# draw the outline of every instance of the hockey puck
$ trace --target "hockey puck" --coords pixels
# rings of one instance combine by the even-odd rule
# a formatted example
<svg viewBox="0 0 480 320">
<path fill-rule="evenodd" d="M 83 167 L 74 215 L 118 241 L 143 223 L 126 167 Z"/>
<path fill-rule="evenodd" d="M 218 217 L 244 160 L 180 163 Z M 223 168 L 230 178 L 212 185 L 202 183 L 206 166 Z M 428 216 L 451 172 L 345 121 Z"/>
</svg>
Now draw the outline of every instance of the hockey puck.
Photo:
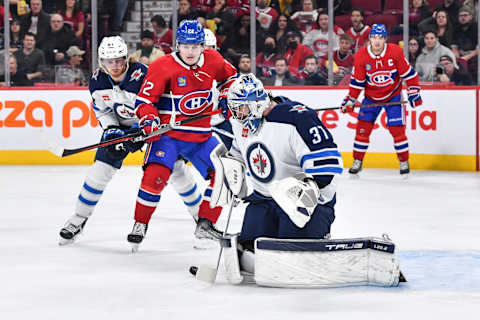
<svg viewBox="0 0 480 320">
<path fill-rule="evenodd" d="M 189 268 L 189 272 L 194 276 L 197 274 L 198 268 L 197 266 L 192 266 Z"/>
</svg>

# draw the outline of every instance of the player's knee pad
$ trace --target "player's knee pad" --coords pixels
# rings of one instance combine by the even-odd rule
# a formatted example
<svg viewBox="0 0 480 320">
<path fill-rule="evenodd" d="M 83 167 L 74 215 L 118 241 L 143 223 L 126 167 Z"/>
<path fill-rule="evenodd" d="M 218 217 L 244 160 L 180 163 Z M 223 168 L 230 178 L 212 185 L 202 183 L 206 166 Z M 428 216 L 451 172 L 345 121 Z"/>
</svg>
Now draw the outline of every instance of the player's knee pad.
<svg viewBox="0 0 480 320">
<path fill-rule="evenodd" d="M 369 122 L 362 120 L 358 120 L 357 126 L 356 129 L 356 135 L 355 140 L 361 141 L 368 142 L 372 131 L 374 126 L 374 122 Z"/>
<path fill-rule="evenodd" d="M 399 142 L 407 140 L 406 133 L 406 128 L 403 124 L 403 126 L 388 126 L 388 129 L 394 140 L 394 142 Z"/>
<path fill-rule="evenodd" d="M 170 169 L 161 164 L 153 163 L 149 163 L 145 169 L 141 184 L 141 188 L 151 193 L 160 194 L 167 182 L 169 178 L 171 173 Z"/>
</svg>

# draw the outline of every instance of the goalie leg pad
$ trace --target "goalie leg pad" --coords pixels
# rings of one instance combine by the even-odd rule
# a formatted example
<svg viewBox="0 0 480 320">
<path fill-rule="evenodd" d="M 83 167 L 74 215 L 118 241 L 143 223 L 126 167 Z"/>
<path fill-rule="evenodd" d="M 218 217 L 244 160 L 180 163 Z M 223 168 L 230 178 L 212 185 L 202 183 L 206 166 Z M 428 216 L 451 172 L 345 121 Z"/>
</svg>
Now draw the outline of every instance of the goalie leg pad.
<svg viewBox="0 0 480 320">
<path fill-rule="evenodd" d="M 287 240 L 264 238 L 260 238 L 255 241 L 255 280 L 258 285 L 274 287 L 322 288 L 361 285 L 394 286 L 398 285 L 400 273 L 395 244 L 386 239 L 369 237 L 370 238 L 362 238 L 331 240 Z"/>
<path fill-rule="evenodd" d="M 234 284 L 239 284 L 243 281 L 243 277 L 240 272 L 240 267 L 238 249 L 238 237 L 239 236 L 235 235 L 228 239 L 221 239 L 221 245 L 224 251 L 223 255 L 223 259 L 226 272 L 226 277 L 229 283 Z"/>
</svg>

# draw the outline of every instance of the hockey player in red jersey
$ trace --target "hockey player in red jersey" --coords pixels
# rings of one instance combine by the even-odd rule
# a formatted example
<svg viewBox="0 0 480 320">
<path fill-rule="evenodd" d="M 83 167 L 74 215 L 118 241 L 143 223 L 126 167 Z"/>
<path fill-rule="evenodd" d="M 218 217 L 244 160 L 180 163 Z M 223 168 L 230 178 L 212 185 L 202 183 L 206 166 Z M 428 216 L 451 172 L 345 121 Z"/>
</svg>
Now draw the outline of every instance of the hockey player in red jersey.
<svg viewBox="0 0 480 320">
<path fill-rule="evenodd" d="M 159 125 L 201 114 L 213 110 L 211 85 L 216 79 L 220 92 L 228 88 L 237 76 L 236 69 L 230 64 L 215 50 L 204 50 L 205 38 L 202 26 L 195 20 L 183 20 L 177 30 L 177 51 L 157 59 L 150 66 L 137 98 L 136 114 L 140 120 L 139 125 L 145 135 L 157 130 Z M 127 238 L 132 245 L 134 252 L 145 236 L 150 219 L 160 199 L 160 194 L 168 181 L 174 164 L 179 155 L 190 161 L 205 179 L 212 177 L 213 165 L 210 159 L 210 153 L 219 142 L 212 135 L 209 117 L 179 127 L 151 140 L 146 153 L 144 163 L 144 172 L 136 203 L 134 228 Z M 221 206 L 211 209 L 209 202 L 212 187 L 207 187 L 204 199 L 200 206 L 196 235 L 203 234 L 212 238 L 216 238 L 221 235 L 213 226 L 221 212 Z M 213 185 L 213 177 L 210 184 Z"/>
<path fill-rule="evenodd" d="M 388 129 L 394 140 L 394 145 L 400 164 L 400 174 L 406 176 L 410 171 L 408 161 L 409 157 L 408 140 L 405 133 L 405 108 L 400 102 L 402 98 L 402 80 L 405 80 L 408 88 L 407 92 L 410 105 L 414 108 L 422 105 L 418 76 L 405 57 L 400 47 L 396 44 L 386 43 L 386 27 L 382 24 L 374 24 L 371 29 L 369 38 L 370 44 L 357 52 L 354 58 L 354 68 L 352 72 L 349 93 L 342 102 L 342 113 L 352 112 L 357 99 L 362 89 L 365 90 L 363 104 L 369 104 L 387 102 L 399 102 L 399 105 L 384 106 L 387 116 L 387 123 Z M 361 171 L 363 159 L 369 145 L 369 138 L 376 120 L 383 107 L 362 107 L 359 112 L 353 151 L 354 162 L 349 171 L 353 175 Z"/>
</svg>

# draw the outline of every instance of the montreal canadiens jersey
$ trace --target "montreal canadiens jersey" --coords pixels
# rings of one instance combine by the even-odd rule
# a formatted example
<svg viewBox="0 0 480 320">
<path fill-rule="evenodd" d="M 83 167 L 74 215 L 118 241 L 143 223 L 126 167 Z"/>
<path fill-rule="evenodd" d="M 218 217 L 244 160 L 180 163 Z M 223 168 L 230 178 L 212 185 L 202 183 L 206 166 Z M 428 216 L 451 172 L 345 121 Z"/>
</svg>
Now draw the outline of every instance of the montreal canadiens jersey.
<svg viewBox="0 0 480 320">
<path fill-rule="evenodd" d="M 237 76 L 236 69 L 229 63 L 215 50 L 207 49 L 201 54 L 199 62 L 194 66 L 189 66 L 182 61 L 177 52 L 159 58 L 151 64 L 141 89 L 138 94 L 136 103 L 137 107 L 142 104 L 151 104 L 157 107 L 161 122 L 168 123 L 173 116 L 176 121 L 211 111 L 214 109 L 212 85 L 217 80 L 217 87 L 220 92 L 229 88 Z M 189 123 L 184 126 L 180 126 L 164 134 L 179 140 L 195 142 L 203 142 L 211 136 L 210 118 L 203 119 Z"/>
<path fill-rule="evenodd" d="M 271 197 L 268 187 L 272 181 L 294 176 L 301 173 L 311 174 L 320 186 L 324 187 L 331 183 L 334 176 L 342 173 L 343 167 L 342 159 L 332 136 L 313 110 L 297 102 L 289 101 L 288 102 L 276 105 L 266 117 L 256 135 L 251 134 L 238 120 L 231 119 L 233 132 L 235 137 L 232 147 L 230 151 L 234 156 L 241 157 L 246 165 L 248 181 L 255 191 L 266 197 Z"/>
<path fill-rule="evenodd" d="M 104 130 L 110 126 L 119 126 L 117 125 L 130 126 L 139 120 L 135 114 L 135 104 L 136 96 L 147 72 L 147 66 L 140 63 L 130 63 L 126 73 L 125 79 L 119 83 L 115 83 L 108 74 L 98 69 L 92 74 L 89 83 L 89 89 L 94 102 L 93 107 L 97 119 Z"/>
<path fill-rule="evenodd" d="M 370 46 L 362 48 L 355 54 L 354 61 L 354 67 L 352 71 L 349 91 L 349 95 L 353 98 L 357 99 L 362 89 L 365 89 L 365 96 L 373 101 L 384 102 L 401 93 L 402 85 L 402 80 L 406 80 L 407 86 L 419 86 L 417 74 L 405 57 L 401 48 L 395 44 L 387 43 L 383 51 L 377 56 L 371 51 Z"/>
</svg>

